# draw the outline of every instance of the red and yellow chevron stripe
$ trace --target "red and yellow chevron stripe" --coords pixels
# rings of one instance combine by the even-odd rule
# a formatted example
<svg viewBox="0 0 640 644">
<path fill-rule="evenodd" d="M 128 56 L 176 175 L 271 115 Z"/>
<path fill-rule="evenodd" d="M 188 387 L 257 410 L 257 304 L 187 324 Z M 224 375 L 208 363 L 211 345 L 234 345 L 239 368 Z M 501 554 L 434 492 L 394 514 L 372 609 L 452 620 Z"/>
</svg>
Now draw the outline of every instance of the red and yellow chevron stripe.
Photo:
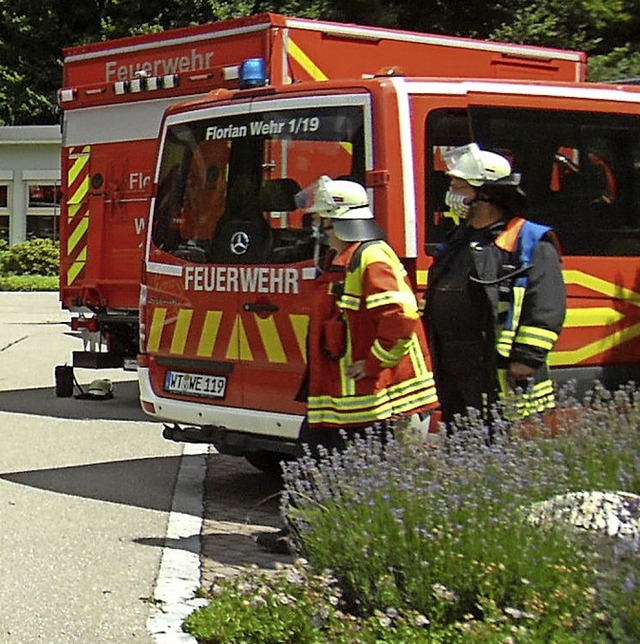
<svg viewBox="0 0 640 644">
<path fill-rule="evenodd" d="M 289 331 L 279 327 L 273 318 L 262 319 L 257 316 L 244 316 L 231 313 L 227 319 L 227 333 L 219 334 L 225 314 L 222 310 L 208 310 L 203 317 L 194 315 L 194 309 L 181 309 L 170 311 L 165 307 L 156 307 L 151 314 L 147 347 L 148 352 L 155 353 L 165 346 L 169 346 L 169 353 L 176 356 L 184 356 L 195 349 L 195 356 L 199 358 L 210 358 L 215 354 L 222 359 L 252 362 L 257 360 L 256 352 L 264 356 L 263 361 L 274 364 L 286 364 L 293 361 L 306 360 L 306 338 L 309 320 L 307 315 L 292 313 L 278 323 L 288 325 L 295 338 L 295 345 L 288 344 L 285 337 L 289 337 Z"/>
<path fill-rule="evenodd" d="M 68 171 L 66 181 L 67 207 L 67 224 L 68 230 L 66 254 L 69 259 L 66 272 L 66 286 L 71 286 L 83 271 L 87 260 L 87 234 L 90 216 L 89 201 L 89 194 L 90 178 L 89 174 L 90 146 L 80 146 L 68 148 Z"/>
</svg>

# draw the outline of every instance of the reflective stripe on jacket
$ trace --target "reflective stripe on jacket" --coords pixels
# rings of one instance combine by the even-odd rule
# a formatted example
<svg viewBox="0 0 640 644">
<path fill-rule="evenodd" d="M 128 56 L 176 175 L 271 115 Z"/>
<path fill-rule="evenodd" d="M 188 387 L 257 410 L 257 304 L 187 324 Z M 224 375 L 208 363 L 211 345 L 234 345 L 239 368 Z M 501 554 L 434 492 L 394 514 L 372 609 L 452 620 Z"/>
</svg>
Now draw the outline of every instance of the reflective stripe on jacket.
<svg viewBox="0 0 640 644">
<path fill-rule="evenodd" d="M 498 331 L 496 335 L 496 351 L 504 357 L 509 358 L 514 344 L 527 345 L 541 349 L 546 354 L 552 349 L 558 338 L 558 334 L 564 319 L 564 309 L 561 316 L 551 322 L 550 317 L 538 313 L 532 318 L 537 322 L 529 324 L 522 321 L 523 308 L 530 282 L 528 274 L 533 267 L 533 259 L 535 251 L 541 239 L 551 232 L 550 228 L 516 217 L 509 221 L 504 231 L 496 237 L 495 244 L 498 248 L 512 255 L 516 269 L 525 271 L 514 277 L 511 296 L 502 308 L 505 312 L 498 320 Z"/>
</svg>

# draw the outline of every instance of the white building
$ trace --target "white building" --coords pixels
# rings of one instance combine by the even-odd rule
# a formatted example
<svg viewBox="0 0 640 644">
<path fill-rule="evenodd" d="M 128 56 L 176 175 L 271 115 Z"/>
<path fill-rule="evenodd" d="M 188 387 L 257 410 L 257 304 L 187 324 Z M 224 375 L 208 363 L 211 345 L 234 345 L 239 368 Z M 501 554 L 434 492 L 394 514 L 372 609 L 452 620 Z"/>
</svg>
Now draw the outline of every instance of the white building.
<svg viewBox="0 0 640 644">
<path fill-rule="evenodd" d="M 12 245 L 34 237 L 42 237 L 57 240 L 59 228 L 58 224 L 60 197 L 61 157 L 61 131 L 58 125 L 52 126 L 10 126 L 0 127 L 0 240 L 4 240 Z"/>
</svg>

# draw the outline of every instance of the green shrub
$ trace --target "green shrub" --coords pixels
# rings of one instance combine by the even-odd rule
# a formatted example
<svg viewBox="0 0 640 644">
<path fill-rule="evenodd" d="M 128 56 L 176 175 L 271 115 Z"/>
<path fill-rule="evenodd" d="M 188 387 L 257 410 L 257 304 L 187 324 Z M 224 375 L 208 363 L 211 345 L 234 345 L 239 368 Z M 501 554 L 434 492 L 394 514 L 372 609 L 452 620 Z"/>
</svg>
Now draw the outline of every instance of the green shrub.
<svg viewBox="0 0 640 644">
<path fill-rule="evenodd" d="M 57 276 L 59 269 L 59 243 L 48 239 L 35 238 L 1 250 L 1 263 L 2 273 L 13 275 L 34 275 Z"/>
<path fill-rule="evenodd" d="M 58 291 L 59 285 L 59 280 L 58 276 L 44 275 L 0 275 L 0 291 L 11 291 L 15 292 L 34 291 Z"/>
</svg>

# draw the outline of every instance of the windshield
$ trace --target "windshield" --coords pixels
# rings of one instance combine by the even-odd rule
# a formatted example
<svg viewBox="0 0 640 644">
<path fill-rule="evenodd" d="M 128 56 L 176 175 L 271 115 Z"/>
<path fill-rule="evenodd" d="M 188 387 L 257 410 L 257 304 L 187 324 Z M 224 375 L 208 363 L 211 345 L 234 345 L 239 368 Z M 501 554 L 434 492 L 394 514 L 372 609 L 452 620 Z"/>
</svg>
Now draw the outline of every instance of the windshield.
<svg viewBox="0 0 640 644">
<path fill-rule="evenodd" d="M 198 120 L 174 125 L 168 130 L 160 168 L 158 190 L 153 221 L 152 241 L 158 249 L 194 262 L 225 263 L 288 263 L 312 259 L 314 247 L 310 217 L 297 208 L 294 197 L 299 190 L 323 175 L 354 180 L 364 184 L 365 170 L 363 106 L 344 106 L 256 112 Z"/>
</svg>

